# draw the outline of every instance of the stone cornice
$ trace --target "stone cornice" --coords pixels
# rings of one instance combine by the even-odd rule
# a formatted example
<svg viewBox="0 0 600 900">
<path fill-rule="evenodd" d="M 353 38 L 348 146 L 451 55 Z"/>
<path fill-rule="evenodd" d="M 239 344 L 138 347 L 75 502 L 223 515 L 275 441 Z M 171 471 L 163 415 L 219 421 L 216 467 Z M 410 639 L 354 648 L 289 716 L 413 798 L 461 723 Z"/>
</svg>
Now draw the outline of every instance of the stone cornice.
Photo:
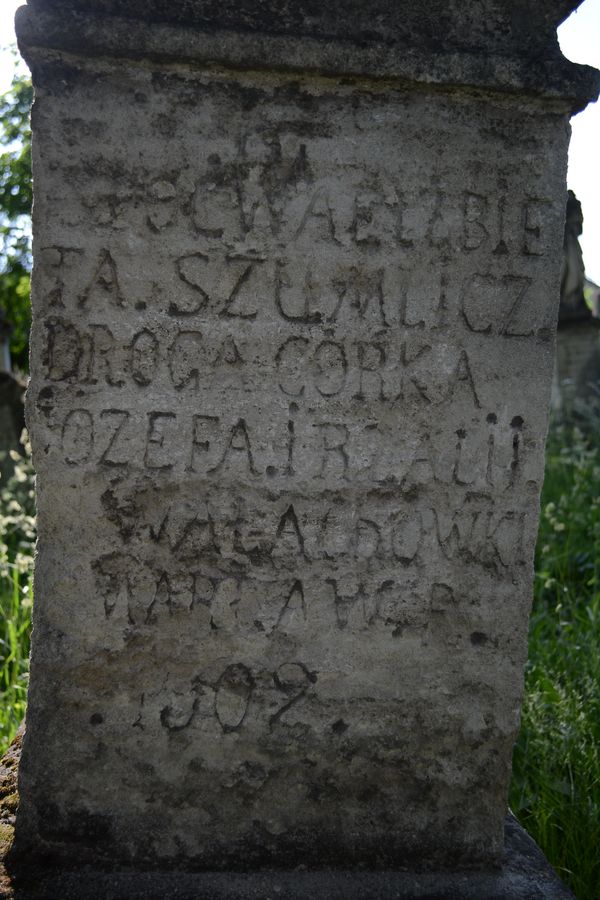
<svg viewBox="0 0 600 900">
<path fill-rule="evenodd" d="M 324 75 L 394 79 L 433 85 L 460 86 L 539 95 L 562 100 L 573 113 L 597 98 L 600 87 L 600 74 L 592 68 L 571 63 L 560 54 L 555 32 L 556 25 L 575 3 L 544 4 L 545 10 L 532 17 L 526 31 L 523 16 L 531 2 L 493 4 L 496 16 L 486 44 L 481 9 L 491 4 L 477 4 L 471 28 L 461 34 L 459 27 L 465 12 L 447 3 L 439 37 L 432 34 L 431 15 L 423 21 L 416 19 L 402 27 L 398 12 L 410 4 L 395 3 L 387 31 L 381 25 L 382 16 L 373 18 L 375 26 L 367 33 L 362 15 L 354 8 L 355 22 L 347 21 L 334 32 L 326 17 L 320 22 L 307 13 L 303 25 L 295 21 L 303 4 L 295 4 L 293 17 L 282 12 L 268 23 L 257 16 L 243 18 L 245 3 L 224 4 L 221 14 L 211 12 L 213 4 L 180 0 L 167 6 L 157 0 L 144 4 L 144 12 L 135 0 L 100 0 L 92 5 L 88 0 L 34 0 L 17 12 L 17 32 L 21 51 L 26 58 L 34 48 L 47 48 L 81 55 L 102 56 L 249 69 L 320 73 Z M 265 4 L 255 4 L 264 17 Z M 374 6 L 390 7 L 378 0 Z M 505 12 L 498 18 L 498 8 Z"/>
</svg>

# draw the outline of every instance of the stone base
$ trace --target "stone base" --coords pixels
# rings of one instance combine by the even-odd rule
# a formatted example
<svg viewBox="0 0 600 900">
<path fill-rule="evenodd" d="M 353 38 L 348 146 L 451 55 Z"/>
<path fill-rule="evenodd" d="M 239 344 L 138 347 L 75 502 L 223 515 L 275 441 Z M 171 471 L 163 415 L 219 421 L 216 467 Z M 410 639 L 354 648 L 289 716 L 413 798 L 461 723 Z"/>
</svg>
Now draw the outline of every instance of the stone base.
<svg viewBox="0 0 600 900">
<path fill-rule="evenodd" d="M 28 867 L 25 860 L 17 869 L 10 861 L 10 850 L 18 800 L 17 781 L 23 731 L 23 727 L 0 763 L 0 900 L 575 900 L 574 896 L 562 883 L 535 842 L 510 813 L 506 818 L 504 864 L 500 870 L 491 872 L 330 871 L 219 872 L 99 872 L 84 868 L 68 872 Z"/>
<path fill-rule="evenodd" d="M 332 871 L 269 871 L 245 873 L 133 872 L 101 872 L 85 869 L 63 872 L 28 867 L 25 860 L 16 869 L 9 858 L 17 802 L 17 779 L 21 733 L 0 764 L 0 900 L 575 900 L 574 895 L 562 884 L 539 848 L 512 815 L 507 816 L 505 831 L 505 859 L 501 870 L 488 872 Z"/>
</svg>

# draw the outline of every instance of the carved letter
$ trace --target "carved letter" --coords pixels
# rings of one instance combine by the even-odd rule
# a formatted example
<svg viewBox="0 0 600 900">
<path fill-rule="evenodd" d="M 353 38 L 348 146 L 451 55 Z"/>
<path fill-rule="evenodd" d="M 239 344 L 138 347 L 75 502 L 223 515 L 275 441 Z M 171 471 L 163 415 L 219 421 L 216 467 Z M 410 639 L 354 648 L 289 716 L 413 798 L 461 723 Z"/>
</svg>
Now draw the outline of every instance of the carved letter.
<svg viewBox="0 0 600 900">
<path fill-rule="evenodd" d="M 159 346 L 158 340 L 154 334 L 146 328 L 135 335 L 130 344 L 130 356 L 129 361 L 131 373 L 134 381 L 141 386 L 147 386 L 153 381 L 157 367 Z"/>
<path fill-rule="evenodd" d="M 195 294 L 178 301 L 171 301 L 169 308 L 169 315 L 192 315 L 197 313 L 207 305 L 209 298 L 201 283 L 205 276 L 205 268 L 209 261 L 206 255 L 198 252 L 180 257 L 175 263 L 177 274 L 182 281 L 194 289 Z"/>
<path fill-rule="evenodd" d="M 219 463 L 207 471 L 212 473 L 221 469 L 226 463 L 230 455 L 234 450 L 236 454 L 245 455 L 248 469 L 251 474 L 259 474 L 254 465 L 252 450 L 249 436 L 246 424 L 244 419 L 239 419 L 236 424 L 232 427 L 227 445 Z"/>
<path fill-rule="evenodd" d="M 320 473 L 319 477 L 324 477 L 324 473 L 329 465 L 334 465 L 336 459 L 338 471 L 341 463 L 341 470 L 339 473 L 343 479 L 347 479 L 348 461 L 348 455 L 345 448 L 349 437 L 349 431 L 346 425 L 331 423 L 318 423 L 314 426 L 321 430 L 323 446 L 323 453 Z"/>
<path fill-rule="evenodd" d="M 343 346 L 335 341 L 325 340 L 320 343 L 315 350 L 314 359 L 317 369 L 317 373 L 315 377 L 315 385 L 321 396 L 330 397 L 340 393 L 345 386 L 347 371 L 347 360 Z"/>
<path fill-rule="evenodd" d="M 110 467 L 120 467 L 128 465 L 128 460 L 116 460 L 109 455 L 113 449 L 126 423 L 130 418 L 130 414 L 128 411 L 115 409 L 108 409 L 102 411 L 100 415 L 102 421 L 108 417 L 117 417 L 118 420 L 110 438 L 108 445 L 99 460 L 101 464 Z"/>
<path fill-rule="evenodd" d="M 125 303 L 120 287 L 116 263 L 109 250 L 103 250 L 100 255 L 98 264 L 91 281 L 86 289 L 79 299 L 78 304 L 80 308 L 84 308 L 90 299 L 96 298 L 99 293 L 106 295 L 114 306 L 123 307 Z"/>
<path fill-rule="evenodd" d="M 92 416 L 88 410 L 82 409 L 73 409 L 65 418 L 62 429 L 62 445 L 65 461 L 72 465 L 78 465 L 89 460 L 94 444 L 94 428 Z"/>
<path fill-rule="evenodd" d="M 148 415 L 148 425 L 146 439 L 146 447 L 144 457 L 144 464 L 147 468 L 164 470 L 173 468 L 173 463 L 158 459 L 154 456 L 159 450 L 164 449 L 165 434 L 163 432 L 163 427 L 167 422 L 171 422 L 176 419 L 176 414 L 169 412 L 150 412 Z"/>
<path fill-rule="evenodd" d="M 47 332 L 47 351 L 44 360 L 47 368 L 49 380 L 61 381 L 77 377 L 79 366 L 83 351 L 79 333 L 73 325 L 61 318 L 51 317 L 44 322 Z"/>
<path fill-rule="evenodd" d="M 284 370 L 279 383 L 280 390 L 289 396 L 299 397 L 304 394 L 305 388 L 302 377 L 298 370 L 306 353 L 308 342 L 307 338 L 291 336 L 278 349 L 275 360 L 278 371 Z"/>
<path fill-rule="evenodd" d="M 172 383 L 178 391 L 191 383 L 196 390 L 199 386 L 199 378 L 202 362 L 203 337 L 200 331 L 179 331 L 169 351 L 169 367 Z"/>
</svg>

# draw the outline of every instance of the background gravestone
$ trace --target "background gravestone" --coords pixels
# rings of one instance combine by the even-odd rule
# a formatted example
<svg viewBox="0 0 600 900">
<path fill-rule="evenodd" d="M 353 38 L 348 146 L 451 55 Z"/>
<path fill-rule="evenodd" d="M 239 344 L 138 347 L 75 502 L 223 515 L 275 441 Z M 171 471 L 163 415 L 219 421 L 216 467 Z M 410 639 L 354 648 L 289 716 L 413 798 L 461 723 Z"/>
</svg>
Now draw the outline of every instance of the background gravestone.
<svg viewBox="0 0 600 900">
<path fill-rule="evenodd" d="M 600 322 L 592 308 L 588 307 L 585 296 L 586 280 L 582 253 L 579 240 L 583 227 L 583 217 L 581 205 L 572 191 L 568 191 L 564 243 L 564 254 L 558 322 L 556 361 L 552 390 L 552 407 L 554 412 L 566 421 L 579 417 L 592 422 L 598 419 L 600 412 Z"/>
<path fill-rule="evenodd" d="M 10 455 L 11 451 L 15 452 L 24 453 L 24 449 L 21 443 L 21 435 L 25 426 L 24 413 L 24 396 L 25 388 L 22 382 L 12 371 L 9 343 L 11 327 L 0 309 L 0 492 L 4 489 L 7 481 L 14 475 L 14 461 Z"/>
<path fill-rule="evenodd" d="M 34 74 L 35 251 L 32 374 L 28 411 L 38 482 L 39 530 L 33 659 L 17 835 L 22 847 L 57 858 L 145 867 L 234 869 L 273 866 L 489 865 L 500 860 L 511 752 L 518 725 L 560 275 L 569 115 L 595 95 L 595 76 L 561 59 L 554 28 L 575 3 L 407 4 L 272 4 L 36 0 L 18 15 L 19 42 Z"/>
</svg>

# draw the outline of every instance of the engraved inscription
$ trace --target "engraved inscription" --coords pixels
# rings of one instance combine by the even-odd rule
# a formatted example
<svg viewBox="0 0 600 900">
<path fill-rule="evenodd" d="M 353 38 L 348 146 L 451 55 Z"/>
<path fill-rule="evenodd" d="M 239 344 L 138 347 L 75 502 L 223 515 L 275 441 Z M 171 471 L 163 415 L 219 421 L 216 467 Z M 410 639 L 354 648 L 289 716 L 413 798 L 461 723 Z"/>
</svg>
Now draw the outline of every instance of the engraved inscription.
<svg viewBox="0 0 600 900">
<path fill-rule="evenodd" d="M 35 670 L 46 686 L 57 684 L 57 727 L 49 731 L 48 797 L 60 793 L 60 809 L 86 810 L 83 832 L 105 813 L 107 795 L 124 798 L 109 824 L 123 847 L 153 857 L 228 867 L 231 847 L 246 847 L 250 858 L 288 866 L 297 840 L 310 851 L 310 835 L 336 833 L 343 858 L 351 834 L 379 849 L 405 838 L 430 847 L 469 797 L 469 814 L 451 837 L 462 852 L 474 835 L 491 833 L 488 784 L 500 786 L 515 725 L 546 424 L 543 397 L 552 375 L 553 288 L 560 260 L 564 205 L 548 155 L 556 143 L 540 98 L 434 89 L 396 83 L 197 67 L 91 57 L 73 73 L 39 50 L 38 218 L 34 297 L 32 377 L 28 400 L 39 485 L 41 627 L 48 645 Z M 423 786 L 430 801 L 431 843 L 421 835 Z M 289 860 L 275 859 L 281 847 L 291 848 Z M 389 837 L 389 822 L 405 823 Z M 106 795 L 106 772 L 116 781 Z"/>
</svg>

